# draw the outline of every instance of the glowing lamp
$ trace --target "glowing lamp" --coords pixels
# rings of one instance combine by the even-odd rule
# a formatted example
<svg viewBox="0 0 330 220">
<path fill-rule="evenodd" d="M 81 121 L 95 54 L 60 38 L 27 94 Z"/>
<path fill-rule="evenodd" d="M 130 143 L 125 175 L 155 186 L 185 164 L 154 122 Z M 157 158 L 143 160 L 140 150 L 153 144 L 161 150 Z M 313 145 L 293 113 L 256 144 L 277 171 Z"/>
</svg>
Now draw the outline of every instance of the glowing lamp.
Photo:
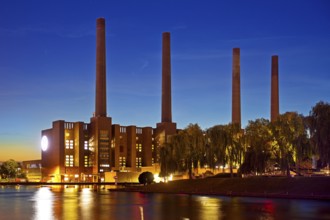
<svg viewBox="0 0 330 220">
<path fill-rule="evenodd" d="M 41 140 L 41 147 L 42 151 L 46 151 L 48 148 L 48 140 L 47 136 L 43 136 Z"/>
</svg>

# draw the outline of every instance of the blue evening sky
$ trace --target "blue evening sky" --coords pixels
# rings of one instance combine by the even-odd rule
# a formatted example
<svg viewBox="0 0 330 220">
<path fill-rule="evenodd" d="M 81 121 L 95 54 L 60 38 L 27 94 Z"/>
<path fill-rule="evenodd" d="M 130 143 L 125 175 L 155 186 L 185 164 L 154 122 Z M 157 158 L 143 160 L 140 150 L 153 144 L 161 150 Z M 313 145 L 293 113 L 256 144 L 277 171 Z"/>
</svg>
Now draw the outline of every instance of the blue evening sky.
<svg viewBox="0 0 330 220">
<path fill-rule="evenodd" d="M 241 48 L 241 89 L 242 121 L 243 127 L 251 120 L 270 117 L 270 63 L 272 55 L 279 55 L 280 112 L 293 111 L 306 115 L 319 100 L 330 102 L 330 1 L 324 0 L 248 0 L 225 1 L 215 0 L 177 0 L 65 1 L 59 0 L 27 1 L 5 0 L 0 5 L 0 161 L 9 159 L 24 160 L 40 158 L 40 142 L 41 130 L 51 128 L 53 120 L 80 121 L 89 122 L 94 110 L 95 72 L 95 24 L 98 17 L 106 18 L 107 75 L 108 115 L 113 118 L 113 123 L 125 125 L 150 126 L 154 127 L 160 121 L 161 91 L 161 40 L 162 32 L 171 32 L 172 67 L 172 93 L 173 121 L 177 122 L 179 128 L 183 128 L 190 123 L 197 123 L 204 129 L 217 124 L 228 124 L 231 119 L 231 84 L 232 48 L 237 47 Z"/>
</svg>

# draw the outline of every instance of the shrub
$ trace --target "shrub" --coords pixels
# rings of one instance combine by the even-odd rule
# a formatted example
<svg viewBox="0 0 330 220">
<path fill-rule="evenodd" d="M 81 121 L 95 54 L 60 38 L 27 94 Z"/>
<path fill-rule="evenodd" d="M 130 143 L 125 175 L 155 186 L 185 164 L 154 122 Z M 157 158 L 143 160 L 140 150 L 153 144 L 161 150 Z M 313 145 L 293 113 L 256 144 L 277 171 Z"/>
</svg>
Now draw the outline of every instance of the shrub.
<svg viewBox="0 0 330 220">
<path fill-rule="evenodd" d="M 140 174 L 138 180 L 140 181 L 138 182 L 145 185 L 150 184 L 153 182 L 154 178 L 153 174 L 151 172 L 145 171 L 147 172 L 144 172 Z"/>
</svg>

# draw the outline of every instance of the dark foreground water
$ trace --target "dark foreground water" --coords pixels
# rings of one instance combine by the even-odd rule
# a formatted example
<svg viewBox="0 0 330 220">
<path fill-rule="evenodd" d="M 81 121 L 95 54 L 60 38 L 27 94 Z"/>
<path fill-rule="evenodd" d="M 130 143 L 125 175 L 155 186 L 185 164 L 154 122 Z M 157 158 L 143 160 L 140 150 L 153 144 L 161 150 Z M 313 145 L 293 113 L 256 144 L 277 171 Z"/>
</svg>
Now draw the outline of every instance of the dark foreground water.
<svg viewBox="0 0 330 220">
<path fill-rule="evenodd" d="M 168 220 L 177 219 L 204 219 L 208 220 L 217 219 L 313 219 L 330 219 L 330 202 L 306 200 L 265 199 L 236 197 L 236 198 L 216 196 L 211 197 L 182 195 L 154 194 L 131 193 L 121 192 L 110 192 L 106 190 L 100 190 L 96 192 L 88 188 L 81 189 L 73 188 L 64 188 L 64 189 L 44 187 L 40 188 L 30 186 L 26 187 L 18 187 L 0 186 L 0 219 L 66 219 L 70 220 L 79 219 L 79 220 L 86 219 L 90 220 L 95 219 L 141 219 L 145 220 L 158 219 L 164 219 Z"/>
</svg>

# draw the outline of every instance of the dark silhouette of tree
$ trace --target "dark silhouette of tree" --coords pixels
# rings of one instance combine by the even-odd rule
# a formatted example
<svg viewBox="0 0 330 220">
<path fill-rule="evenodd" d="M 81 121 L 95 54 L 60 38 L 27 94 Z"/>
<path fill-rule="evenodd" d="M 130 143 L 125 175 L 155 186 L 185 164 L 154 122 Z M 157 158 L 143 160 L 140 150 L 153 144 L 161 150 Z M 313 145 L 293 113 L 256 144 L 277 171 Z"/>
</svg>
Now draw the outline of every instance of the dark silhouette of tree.
<svg viewBox="0 0 330 220">
<path fill-rule="evenodd" d="M 220 166 L 225 167 L 226 162 L 226 155 L 227 137 L 226 126 L 222 125 L 217 125 L 212 127 L 207 130 L 207 144 L 208 148 L 207 157 L 207 162 L 211 168 L 215 169 L 215 166 Z"/>
<path fill-rule="evenodd" d="M 310 112 L 310 124 L 309 122 L 310 133 L 311 139 L 322 163 L 329 166 L 330 162 L 330 103 L 318 102 L 312 109 Z"/>
<path fill-rule="evenodd" d="M 252 172 L 263 173 L 267 170 L 265 169 L 271 165 L 269 164 L 271 157 L 271 142 L 272 140 L 271 131 L 269 127 L 269 120 L 263 119 L 258 119 L 254 121 L 249 121 L 249 122 L 245 130 L 245 134 L 247 141 L 247 145 L 248 145 L 243 164 L 241 168 L 241 171 L 246 174 Z"/>
</svg>

